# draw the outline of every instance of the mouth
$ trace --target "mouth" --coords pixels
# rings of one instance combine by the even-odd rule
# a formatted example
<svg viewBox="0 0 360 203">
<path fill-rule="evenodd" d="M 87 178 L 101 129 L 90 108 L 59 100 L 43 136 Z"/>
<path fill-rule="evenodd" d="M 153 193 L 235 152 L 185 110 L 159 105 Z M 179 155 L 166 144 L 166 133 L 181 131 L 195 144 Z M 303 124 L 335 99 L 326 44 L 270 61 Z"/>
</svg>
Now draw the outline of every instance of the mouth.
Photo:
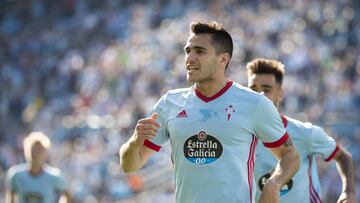
<svg viewBox="0 0 360 203">
<path fill-rule="evenodd" d="M 198 71 L 199 69 L 199 68 L 192 66 L 187 66 L 187 71 L 190 72 Z"/>
</svg>

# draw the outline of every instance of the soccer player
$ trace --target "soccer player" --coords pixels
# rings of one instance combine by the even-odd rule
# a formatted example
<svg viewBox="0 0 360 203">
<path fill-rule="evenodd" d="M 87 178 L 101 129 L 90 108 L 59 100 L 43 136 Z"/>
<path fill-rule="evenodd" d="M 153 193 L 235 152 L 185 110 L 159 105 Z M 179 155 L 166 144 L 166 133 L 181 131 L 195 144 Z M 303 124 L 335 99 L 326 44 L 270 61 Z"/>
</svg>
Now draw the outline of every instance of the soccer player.
<svg viewBox="0 0 360 203">
<path fill-rule="evenodd" d="M 26 163 L 14 166 L 9 169 L 6 179 L 6 187 L 7 187 L 5 199 L 5 203 L 12 203 L 16 202 L 23 203 L 52 203 L 56 202 L 56 198 L 60 196 L 59 203 L 71 203 L 71 198 L 70 194 L 66 189 L 64 180 L 61 175 L 60 170 L 45 164 L 45 161 L 47 157 L 47 152 L 51 144 L 49 138 L 44 134 L 40 132 L 31 132 L 24 140 L 24 152 Z"/>
<path fill-rule="evenodd" d="M 161 146 L 170 139 L 175 172 L 176 201 L 180 203 L 217 203 L 254 202 L 255 190 L 253 183 L 254 151 L 258 138 L 265 144 L 280 161 L 274 174 L 265 186 L 266 190 L 262 195 L 262 202 L 278 202 L 280 188 L 293 176 L 299 166 L 299 155 L 289 139 L 281 120 L 280 116 L 273 104 L 262 95 L 254 92 L 228 79 L 224 74 L 232 55 L 233 47 L 232 39 L 228 32 L 218 23 L 195 23 L 190 24 L 190 34 L 185 49 L 185 64 L 188 81 L 196 84 L 189 88 L 172 90 L 166 93 L 155 105 L 147 118 L 138 121 L 133 134 L 126 143 L 122 145 L 119 151 L 121 168 L 126 172 L 134 172 L 143 166 L 155 152 L 160 150 Z"/>
<path fill-rule="evenodd" d="M 282 203 L 321 203 L 321 198 L 319 180 L 317 172 L 316 161 L 316 155 L 320 155 L 325 161 L 335 160 L 336 162 L 339 174 L 342 180 L 343 186 L 342 192 L 337 202 L 343 202 L 354 203 L 356 201 L 353 166 L 351 155 L 343 148 L 335 143 L 333 138 L 327 135 L 321 127 L 309 123 L 305 123 L 282 115 L 282 119 L 288 133 L 298 150 L 301 157 L 301 162 L 300 167 L 295 175 L 282 189 L 280 193 L 281 195 L 280 199 Z M 283 93 L 282 88 L 282 83 L 285 72 L 283 64 L 278 61 L 260 58 L 252 61 L 247 64 L 248 78 L 248 87 L 257 92 L 262 92 L 279 108 Z M 274 169 L 276 165 L 276 159 L 271 156 L 262 144 L 259 144 L 256 150 L 255 173 L 255 178 L 257 185 L 257 199 L 259 198 L 264 185 Z"/>
</svg>

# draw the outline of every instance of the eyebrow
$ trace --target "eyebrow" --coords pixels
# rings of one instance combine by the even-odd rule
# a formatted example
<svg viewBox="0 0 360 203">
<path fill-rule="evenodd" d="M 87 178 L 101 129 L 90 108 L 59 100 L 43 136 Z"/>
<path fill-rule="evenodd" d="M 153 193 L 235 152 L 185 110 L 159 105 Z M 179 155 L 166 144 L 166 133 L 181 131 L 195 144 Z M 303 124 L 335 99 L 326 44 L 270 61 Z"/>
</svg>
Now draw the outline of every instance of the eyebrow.
<svg viewBox="0 0 360 203">
<path fill-rule="evenodd" d="M 264 88 L 268 89 L 271 88 L 269 89 L 273 88 L 273 86 L 266 84 L 262 84 L 261 87 Z M 253 89 L 251 88 L 256 88 L 256 85 L 254 84 L 249 87 L 250 88 Z"/>
<path fill-rule="evenodd" d="M 262 84 L 261 87 L 266 88 L 273 88 L 273 86 L 266 84 Z"/>
<path fill-rule="evenodd" d="M 192 49 L 206 51 L 204 50 L 208 50 L 204 47 L 200 46 L 196 46 L 190 47 L 191 46 L 188 46 L 184 47 L 184 49 L 185 51 L 192 48 Z"/>
</svg>

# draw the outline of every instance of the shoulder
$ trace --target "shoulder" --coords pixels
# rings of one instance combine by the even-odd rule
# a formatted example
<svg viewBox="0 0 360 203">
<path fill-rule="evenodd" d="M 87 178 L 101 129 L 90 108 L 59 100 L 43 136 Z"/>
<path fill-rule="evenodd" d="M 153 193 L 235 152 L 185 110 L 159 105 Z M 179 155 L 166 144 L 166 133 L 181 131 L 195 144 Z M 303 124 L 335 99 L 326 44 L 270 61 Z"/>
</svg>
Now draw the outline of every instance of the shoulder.
<svg viewBox="0 0 360 203">
<path fill-rule="evenodd" d="M 310 122 L 303 122 L 296 119 L 292 118 L 286 116 L 286 118 L 288 122 L 288 126 L 300 130 L 306 131 L 308 134 L 309 130 L 311 133 L 309 133 L 310 135 L 315 134 L 323 134 L 325 133 L 322 127 L 321 127 Z"/>
<path fill-rule="evenodd" d="M 182 88 L 170 90 L 167 93 L 162 96 L 161 100 L 164 100 L 166 102 L 179 101 L 190 98 L 192 95 L 193 88 L 189 87 L 187 88 Z"/>
<path fill-rule="evenodd" d="M 22 164 L 20 164 L 13 166 L 10 168 L 9 169 L 7 173 L 7 176 L 10 178 L 15 176 L 15 175 L 23 173 L 27 171 L 28 169 L 27 165 L 24 163 Z"/>
<path fill-rule="evenodd" d="M 175 97 L 187 95 L 191 94 L 191 93 L 193 89 L 192 87 L 187 87 L 189 88 L 181 88 L 170 90 L 163 96 L 171 97 Z"/>
<path fill-rule="evenodd" d="M 286 116 L 285 117 L 287 121 L 289 126 L 290 125 L 298 128 L 307 129 L 312 129 L 313 125 L 312 123 L 308 122 L 303 122 L 293 118 Z"/>
<path fill-rule="evenodd" d="M 250 113 L 248 114 L 254 115 L 259 118 L 259 116 L 264 118 L 262 119 L 266 118 L 263 113 L 266 112 L 272 113 L 274 112 L 278 113 L 278 112 L 273 104 L 273 102 L 268 99 L 263 93 L 258 93 L 254 91 L 247 87 L 245 87 L 239 84 L 234 82 L 232 87 L 231 90 L 230 97 L 233 99 L 230 99 L 243 107 L 241 108 L 246 108 Z M 271 114 L 267 114 L 265 115 L 269 115 Z"/>
<path fill-rule="evenodd" d="M 283 116 L 286 118 L 287 124 L 287 131 L 292 135 L 301 135 L 301 137 L 308 137 L 312 135 L 312 132 L 314 128 L 314 126 L 312 123 L 308 122 L 303 122 L 293 118 L 287 116 Z"/>
<path fill-rule="evenodd" d="M 262 94 L 264 93 L 258 93 L 247 87 L 241 85 L 235 82 L 234 81 L 231 90 L 231 94 L 237 95 L 243 97 L 241 98 L 246 97 L 247 100 L 252 100 L 252 101 L 261 99 L 265 99 L 266 97 Z"/>
<path fill-rule="evenodd" d="M 252 95 L 256 96 L 254 95 L 261 95 L 261 94 L 254 91 L 247 87 L 243 86 L 240 84 L 236 82 L 233 82 L 232 89 L 233 89 L 239 92 L 239 93 Z"/>
<path fill-rule="evenodd" d="M 45 165 L 44 168 L 44 170 L 48 175 L 56 177 L 60 177 L 61 175 L 61 170 L 55 167 L 49 165 Z"/>
</svg>

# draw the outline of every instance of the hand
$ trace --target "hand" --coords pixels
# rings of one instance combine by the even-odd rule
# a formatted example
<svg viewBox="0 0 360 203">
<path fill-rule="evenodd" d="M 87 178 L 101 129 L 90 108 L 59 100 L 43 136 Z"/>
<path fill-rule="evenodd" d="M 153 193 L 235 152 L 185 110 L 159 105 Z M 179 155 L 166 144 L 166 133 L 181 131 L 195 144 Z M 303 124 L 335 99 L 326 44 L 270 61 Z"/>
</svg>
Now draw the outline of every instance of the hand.
<svg viewBox="0 0 360 203">
<path fill-rule="evenodd" d="M 143 145 L 145 139 L 152 139 L 157 133 L 157 131 L 160 126 L 160 124 L 155 120 L 158 118 L 158 114 L 157 113 L 153 113 L 149 118 L 144 118 L 139 120 L 136 125 L 134 133 L 132 137 L 132 142 L 130 142 L 136 146 L 140 146 L 139 147 Z"/>
<path fill-rule="evenodd" d="M 280 202 L 280 198 L 279 194 L 281 187 L 278 185 L 272 182 L 270 178 L 265 185 L 264 184 L 263 190 L 260 197 L 259 203 L 278 203 Z"/>
<path fill-rule="evenodd" d="M 338 203 L 357 203 L 356 198 L 356 194 L 353 192 L 342 192 L 337 202 Z"/>
</svg>

